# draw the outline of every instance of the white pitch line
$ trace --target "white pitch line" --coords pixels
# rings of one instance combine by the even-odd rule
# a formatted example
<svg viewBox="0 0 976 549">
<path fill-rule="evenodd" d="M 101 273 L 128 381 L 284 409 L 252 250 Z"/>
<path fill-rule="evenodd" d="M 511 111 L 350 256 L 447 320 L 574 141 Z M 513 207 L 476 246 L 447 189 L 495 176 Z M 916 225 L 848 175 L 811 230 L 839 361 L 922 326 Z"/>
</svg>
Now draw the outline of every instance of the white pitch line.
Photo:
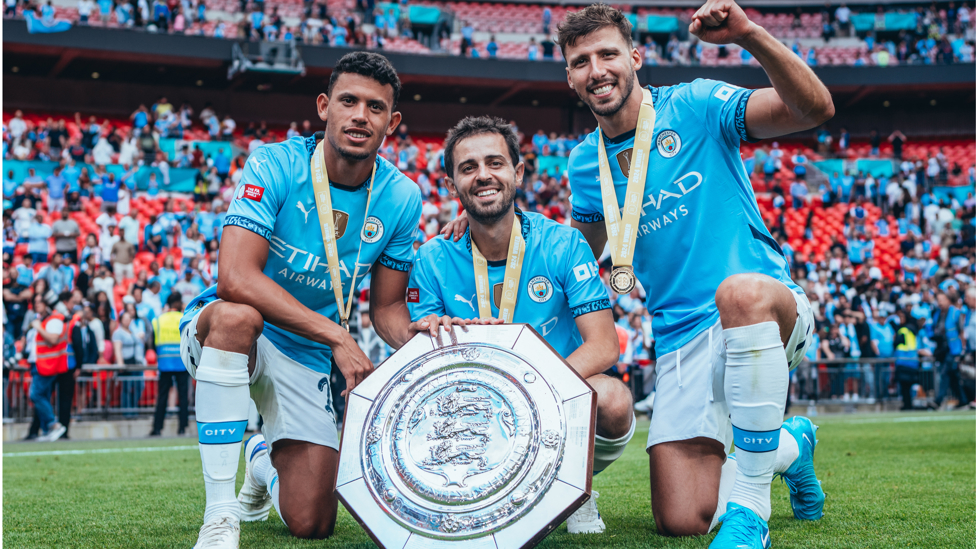
<svg viewBox="0 0 976 549">
<path fill-rule="evenodd" d="M 909 417 L 887 418 L 876 418 L 856 420 L 841 421 L 842 423 L 857 424 L 884 423 L 902 423 L 925 422 L 952 421 L 972 421 L 976 420 L 976 416 L 970 415 L 956 415 L 954 416 L 919 416 Z"/>
<path fill-rule="evenodd" d="M 167 446 L 147 447 L 125 448 L 112 448 L 98 449 L 76 450 L 43 451 L 31 452 L 26 452 L 4 453 L 3 458 L 16 457 L 45 456 L 80 455 L 134 452 L 178 451 L 199 449 L 197 444 L 192 446 Z"/>
</svg>

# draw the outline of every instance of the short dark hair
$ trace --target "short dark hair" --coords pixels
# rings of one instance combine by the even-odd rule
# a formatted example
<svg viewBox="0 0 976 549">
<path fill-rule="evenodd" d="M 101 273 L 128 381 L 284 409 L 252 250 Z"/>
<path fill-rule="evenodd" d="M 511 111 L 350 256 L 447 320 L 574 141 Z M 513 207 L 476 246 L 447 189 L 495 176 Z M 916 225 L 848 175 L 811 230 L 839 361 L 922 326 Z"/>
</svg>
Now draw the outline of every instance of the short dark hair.
<svg viewBox="0 0 976 549">
<path fill-rule="evenodd" d="M 449 177 L 454 177 L 454 149 L 459 142 L 467 138 L 488 133 L 497 134 L 504 137 L 513 166 L 518 164 L 520 156 L 518 138 L 511 125 L 499 117 L 487 116 L 470 116 L 463 119 L 448 132 L 444 147 L 444 161 L 445 169 Z"/>
<path fill-rule="evenodd" d="M 567 46 L 574 46 L 579 39 L 605 27 L 616 27 L 624 41 L 628 44 L 632 44 L 632 25 L 625 15 L 619 10 L 603 3 L 597 3 L 589 6 L 579 11 L 567 13 L 564 19 L 557 27 L 557 40 L 565 58 Z"/>
<path fill-rule="evenodd" d="M 333 89 L 340 75 L 346 73 L 359 74 L 373 79 L 383 85 L 390 85 L 393 89 L 393 104 L 390 108 L 396 108 L 401 90 L 401 83 L 394 68 L 387 58 L 382 55 L 373 52 L 357 51 L 343 56 L 336 64 L 330 77 L 327 94 L 331 97 Z"/>
<path fill-rule="evenodd" d="M 178 293 L 173 292 L 167 299 L 166 303 L 170 308 L 175 310 L 182 309 L 182 296 Z M 159 282 L 157 279 L 155 282 Z"/>
</svg>

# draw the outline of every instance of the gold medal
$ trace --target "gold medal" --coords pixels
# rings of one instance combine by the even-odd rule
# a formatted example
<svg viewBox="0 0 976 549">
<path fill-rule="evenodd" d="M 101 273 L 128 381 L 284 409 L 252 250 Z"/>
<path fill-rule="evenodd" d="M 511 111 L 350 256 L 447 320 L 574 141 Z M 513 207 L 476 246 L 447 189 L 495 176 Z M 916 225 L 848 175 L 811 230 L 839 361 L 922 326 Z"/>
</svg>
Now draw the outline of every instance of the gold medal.
<svg viewBox="0 0 976 549">
<path fill-rule="evenodd" d="M 635 288 L 637 280 L 632 267 L 628 266 L 616 266 L 612 269 L 609 281 L 612 290 L 620 295 L 624 295 L 628 294 Z"/>
<path fill-rule="evenodd" d="M 636 277 L 633 271 L 633 254 L 636 244 L 642 202 L 646 180 L 646 173 L 654 127 L 655 115 L 651 93 L 644 88 L 631 158 L 628 182 L 626 187 L 622 217 L 617 199 L 601 128 L 598 137 L 599 176 L 604 209 L 604 217 L 613 266 L 610 281 L 611 288 L 618 294 L 628 294 L 636 284 Z"/>
</svg>

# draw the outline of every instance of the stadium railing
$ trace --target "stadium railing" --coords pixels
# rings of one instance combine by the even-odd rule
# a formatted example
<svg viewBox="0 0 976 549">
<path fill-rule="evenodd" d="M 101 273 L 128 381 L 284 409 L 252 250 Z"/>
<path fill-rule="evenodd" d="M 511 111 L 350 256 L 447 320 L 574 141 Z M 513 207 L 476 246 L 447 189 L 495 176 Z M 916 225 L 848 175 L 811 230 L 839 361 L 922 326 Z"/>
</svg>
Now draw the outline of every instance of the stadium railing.
<svg viewBox="0 0 976 549">
<path fill-rule="evenodd" d="M 151 417 L 155 409 L 158 390 L 157 368 L 143 365 L 126 366 L 85 364 L 76 378 L 72 416 L 73 421 L 143 418 Z M 3 422 L 26 422 L 32 420 L 34 412 L 30 396 L 30 370 L 25 368 L 8 369 L 8 377 L 4 380 L 3 411 Z M 192 382 L 188 400 L 190 413 L 194 412 L 194 392 Z M 174 398 L 171 394 L 167 413 L 178 411 Z M 58 414 L 58 400 L 55 396 L 52 401 Z"/>
</svg>

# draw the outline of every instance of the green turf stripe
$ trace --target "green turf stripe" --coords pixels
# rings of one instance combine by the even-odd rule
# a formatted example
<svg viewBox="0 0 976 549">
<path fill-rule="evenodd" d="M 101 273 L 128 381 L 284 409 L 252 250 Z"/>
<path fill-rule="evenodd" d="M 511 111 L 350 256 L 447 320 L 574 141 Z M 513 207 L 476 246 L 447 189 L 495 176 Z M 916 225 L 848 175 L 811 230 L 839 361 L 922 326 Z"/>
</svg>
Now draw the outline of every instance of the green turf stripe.
<svg viewBox="0 0 976 549">
<path fill-rule="evenodd" d="M 134 452 L 178 451 L 187 450 L 196 450 L 200 447 L 197 444 L 190 446 L 167 446 L 124 448 L 115 448 L 76 450 L 45 451 L 31 452 L 4 453 L 3 458 L 16 457 L 43 456 L 80 455 Z"/>
</svg>

